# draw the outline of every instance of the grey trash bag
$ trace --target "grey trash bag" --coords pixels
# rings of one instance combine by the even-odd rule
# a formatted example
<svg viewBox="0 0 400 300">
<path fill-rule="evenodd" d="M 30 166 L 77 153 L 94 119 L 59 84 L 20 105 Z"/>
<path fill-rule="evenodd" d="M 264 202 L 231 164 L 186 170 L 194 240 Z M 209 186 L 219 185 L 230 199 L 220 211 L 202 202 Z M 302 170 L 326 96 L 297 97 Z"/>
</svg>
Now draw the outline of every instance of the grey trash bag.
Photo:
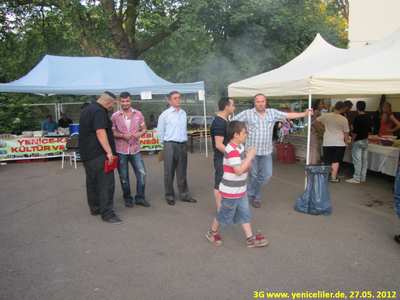
<svg viewBox="0 0 400 300">
<path fill-rule="evenodd" d="M 330 215 L 332 210 L 330 205 L 329 186 L 328 173 L 332 172 L 332 167 L 327 165 L 307 165 L 306 168 L 308 175 L 307 187 L 303 193 L 298 199 L 295 208 L 296 211 L 301 212 L 318 215 L 319 214 L 326 215 Z"/>
</svg>

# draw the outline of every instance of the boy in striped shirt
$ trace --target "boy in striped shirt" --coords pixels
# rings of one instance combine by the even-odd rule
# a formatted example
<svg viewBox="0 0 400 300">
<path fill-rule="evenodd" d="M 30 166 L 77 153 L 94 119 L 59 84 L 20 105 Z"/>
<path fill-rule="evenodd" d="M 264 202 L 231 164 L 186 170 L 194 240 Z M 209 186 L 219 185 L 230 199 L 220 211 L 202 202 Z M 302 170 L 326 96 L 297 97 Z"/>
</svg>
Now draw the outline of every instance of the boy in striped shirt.
<svg viewBox="0 0 400 300">
<path fill-rule="evenodd" d="M 214 219 L 211 229 L 206 235 L 207 239 L 214 245 L 219 246 L 223 245 L 222 241 L 217 232 L 220 225 L 227 226 L 233 221 L 235 223 L 241 223 L 247 239 L 247 247 L 252 247 L 265 246 L 268 242 L 260 233 L 256 236 L 253 235 L 250 223 L 249 203 L 247 195 L 247 176 L 248 170 L 251 166 L 251 162 L 256 154 L 256 150 L 254 146 L 247 152 L 244 147 L 244 143 L 248 133 L 244 122 L 236 121 L 231 121 L 227 127 L 227 135 L 231 140 L 226 147 L 223 160 L 223 166 L 224 172 L 222 180 L 219 186 L 219 192 L 222 198 L 220 209 Z"/>
</svg>

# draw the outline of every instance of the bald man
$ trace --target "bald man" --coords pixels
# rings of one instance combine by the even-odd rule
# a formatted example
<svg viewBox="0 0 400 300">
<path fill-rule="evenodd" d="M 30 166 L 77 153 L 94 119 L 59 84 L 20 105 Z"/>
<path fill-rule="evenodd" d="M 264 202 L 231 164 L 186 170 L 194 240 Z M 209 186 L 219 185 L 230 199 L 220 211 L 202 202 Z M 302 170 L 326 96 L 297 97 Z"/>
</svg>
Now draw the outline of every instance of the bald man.
<svg viewBox="0 0 400 300">
<path fill-rule="evenodd" d="M 114 161 L 114 155 L 116 154 L 114 138 L 112 130 L 112 123 L 108 115 L 115 103 L 115 95 L 109 92 L 104 92 L 97 101 L 93 102 L 81 113 L 79 131 L 79 149 L 82 161 L 86 174 L 86 179 L 87 201 L 92 215 L 101 215 L 103 221 L 113 224 L 121 224 L 122 222 L 115 214 L 113 207 L 113 198 L 115 189 L 114 170 L 105 173 L 105 163 L 108 158 L 109 162 L 108 165 L 112 165 Z"/>
</svg>

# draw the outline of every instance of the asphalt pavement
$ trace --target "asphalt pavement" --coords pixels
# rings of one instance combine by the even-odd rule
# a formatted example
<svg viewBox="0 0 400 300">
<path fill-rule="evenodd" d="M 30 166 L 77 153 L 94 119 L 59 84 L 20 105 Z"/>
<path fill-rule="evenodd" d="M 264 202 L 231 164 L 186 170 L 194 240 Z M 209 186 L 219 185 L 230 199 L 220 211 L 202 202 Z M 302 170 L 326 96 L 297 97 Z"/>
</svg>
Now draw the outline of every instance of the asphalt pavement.
<svg viewBox="0 0 400 300">
<path fill-rule="evenodd" d="M 296 200 L 304 191 L 305 165 L 300 163 L 286 164 L 277 162 L 275 153 L 273 176 L 261 192 L 262 200 L 261 209 L 250 208 L 253 232 L 261 231 L 270 242 L 264 248 L 246 248 L 244 232 L 240 225 L 234 224 L 218 229 L 224 245 L 218 248 L 208 242 L 205 235 L 212 223 L 216 210 L 213 194 L 214 171 L 212 152 L 207 159 L 204 152 L 189 153 L 188 182 L 191 196 L 198 200 L 195 204 L 177 201 L 175 206 L 168 206 L 164 198 L 163 163 L 157 163 L 157 155 L 144 156 L 147 173 L 146 199 L 151 205 L 150 209 L 140 206 L 124 207 L 119 179 L 116 171 L 115 212 L 124 222 L 120 225 L 112 225 L 102 221 L 100 217 L 91 215 L 86 201 L 85 174 L 81 162 L 76 170 L 68 164 L 62 171 L 60 159 L 46 162 L 12 163 L 0 167 L 1 196 L 0 201 L 0 299 L 259 299 L 268 297 L 278 299 L 321 299 L 336 296 L 351 298 L 371 297 L 385 299 L 400 299 L 400 245 L 394 242 L 393 236 L 400 233 L 400 222 L 394 210 L 393 195 L 393 178 L 377 173 L 368 173 L 367 183 L 349 184 L 344 181 L 329 186 L 332 210 L 331 216 L 315 216 L 294 211 Z M 135 191 L 135 178 L 132 169 L 130 173 L 132 190 Z M 351 166 L 346 166 L 346 177 L 351 179 Z"/>
</svg>

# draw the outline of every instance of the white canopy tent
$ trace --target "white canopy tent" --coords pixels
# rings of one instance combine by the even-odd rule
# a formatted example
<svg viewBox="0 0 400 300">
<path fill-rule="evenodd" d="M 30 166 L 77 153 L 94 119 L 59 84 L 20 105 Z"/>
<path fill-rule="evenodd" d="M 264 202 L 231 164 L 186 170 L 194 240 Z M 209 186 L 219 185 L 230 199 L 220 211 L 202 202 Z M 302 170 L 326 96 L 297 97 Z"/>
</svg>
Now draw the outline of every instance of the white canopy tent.
<svg viewBox="0 0 400 300">
<path fill-rule="evenodd" d="M 312 43 L 304 52 L 294 59 L 281 67 L 268 72 L 257 75 L 232 84 L 228 86 L 229 97 L 240 98 L 250 98 L 258 93 L 262 93 L 268 98 L 290 99 L 307 98 L 311 95 L 321 98 L 332 97 L 338 98 L 343 97 L 365 97 L 386 94 L 400 94 L 400 28 L 387 37 L 373 44 L 352 50 L 336 48 L 328 43 L 318 34 Z"/>
<path fill-rule="evenodd" d="M 309 107 L 311 107 L 312 96 L 319 98 L 336 97 L 368 97 L 385 94 L 400 94 L 400 28 L 387 37 L 373 44 L 356 49 L 340 49 L 329 44 L 318 34 L 312 43 L 304 52 L 294 59 L 281 67 L 268 72 L 257 75 L 229 85 L 228 90 L 229 97 L 238 98 L 250 98 L 259 93 L 264 94 L 267 98 L 284 99 L 309 99 Z M 308 126 L 307 157 L 307 165 L 309 161 L 308 157 L 310 142 L 310 134 L 311 126 Z"/>
</svg>

